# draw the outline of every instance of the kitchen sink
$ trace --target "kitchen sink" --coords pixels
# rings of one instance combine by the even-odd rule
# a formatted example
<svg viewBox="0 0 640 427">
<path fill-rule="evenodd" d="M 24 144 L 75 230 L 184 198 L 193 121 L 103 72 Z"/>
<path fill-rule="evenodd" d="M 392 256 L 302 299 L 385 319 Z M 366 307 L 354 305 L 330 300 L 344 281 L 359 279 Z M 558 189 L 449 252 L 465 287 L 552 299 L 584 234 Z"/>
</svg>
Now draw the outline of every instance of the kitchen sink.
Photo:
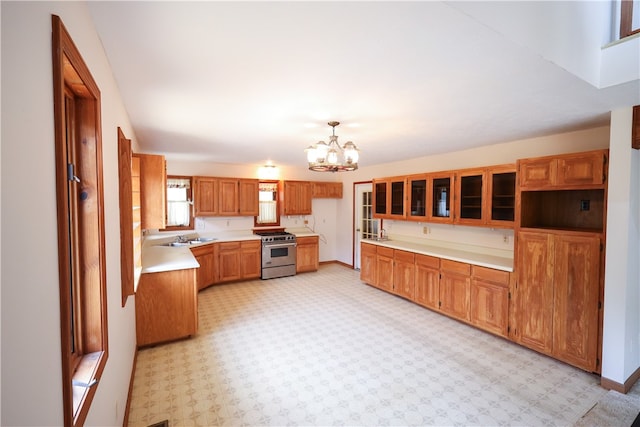
<svg viewBox="0 0 640 427">
<path fill-rule="evenodd" d="M 199 237 L 188 241 L 190 244 L 201 243 L 209 242 L 217 240 L 217 238 L 211 237 Z"/>
<path fill-rule="evenodd" d="M 162 246 L 179 247 L 184 246 L 188 246 L 191 244 L 188 242 L 172 242 L 168 243 L 162 244 Z"/>
</svg>

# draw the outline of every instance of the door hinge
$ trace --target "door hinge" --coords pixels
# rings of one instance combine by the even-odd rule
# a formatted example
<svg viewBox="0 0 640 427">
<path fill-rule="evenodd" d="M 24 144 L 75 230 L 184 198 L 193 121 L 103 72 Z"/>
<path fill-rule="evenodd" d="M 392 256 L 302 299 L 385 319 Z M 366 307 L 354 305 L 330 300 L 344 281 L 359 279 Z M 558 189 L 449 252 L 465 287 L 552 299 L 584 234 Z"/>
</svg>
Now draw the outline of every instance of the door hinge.
<svg viewBox="0 0 640 427">
<path fill-rule="evenodd" d="M 442 303 L 441 302 L 440 300 L 438 303 L 438 307 L 440 308 Z"/>
<path fill-rule="evenodd" d="M 508 326 L 507 331 L 509 334 L 510 332 L 510 326 Z"/>
<path fill-rule="evenodd" d="M 598 310 L 602 309 L 602 305 L 601 301 L 598 301 Z"/>
<path fill-rule="evenodd" d="M 75 168 L 73 164 L 72 163 L 68 163 L 67 166 L 67 172 L 68 178 L 67 176 L 68 181 L 74 181 L 79 183 L 81 181 L 80 180 L 75 174 Z"/>
<path fill-rule="evenodd" d="M 508 292 L 508 298 L 510 301 L 511 297 L 511 292 Z"/>
<path fill-rule="evenodd" d="M 602 242 L 600 242 L 600 251 L 602 252 L 604 250 L 604 246 Z"/>
<path fill-rule="evenodd" d="M 596 366 L 600 366 L 600 359 L 598 358 L 596 358 Z"/>
</svg>

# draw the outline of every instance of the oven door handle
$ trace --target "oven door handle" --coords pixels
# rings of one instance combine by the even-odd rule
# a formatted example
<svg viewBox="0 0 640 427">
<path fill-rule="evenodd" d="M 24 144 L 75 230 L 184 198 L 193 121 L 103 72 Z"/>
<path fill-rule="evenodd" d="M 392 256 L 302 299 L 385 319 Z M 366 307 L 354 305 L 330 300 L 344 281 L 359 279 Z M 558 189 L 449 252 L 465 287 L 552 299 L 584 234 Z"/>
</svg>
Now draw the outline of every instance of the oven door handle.
<svg viewBox="0 0 640 427">
<path fill-rule="evenodd" d="M 276 248 L 289 247 L 293 247 L 297 246 L 297 243 L 292 243 L 274 244 L 264 245 L 265 248 Z"/>
</svg>

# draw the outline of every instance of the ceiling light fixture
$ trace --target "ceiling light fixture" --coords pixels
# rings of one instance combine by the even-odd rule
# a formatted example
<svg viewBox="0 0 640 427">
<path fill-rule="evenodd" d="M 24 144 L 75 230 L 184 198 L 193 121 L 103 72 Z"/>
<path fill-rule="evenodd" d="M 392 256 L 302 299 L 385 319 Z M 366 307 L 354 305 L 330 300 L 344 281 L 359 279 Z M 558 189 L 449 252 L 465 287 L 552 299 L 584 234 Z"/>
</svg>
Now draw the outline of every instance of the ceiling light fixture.
<svg viewBox="0 0 640 427">
<path fill-rule="evenodd" d="M 358 169 L 359 150 L 352 141 L 345 142 L 344 146 L 340 146 L 337 141 L 338 136 L 335 135 L 335 129 L 340 123 L 336 121 L 327 122 L 333 129 L 329 144 L 322 141 L 310 146 L 306 149 L 308 165 L 310 170 L 322 172 L 334 172 L 353 171 Z"/>
</svg>

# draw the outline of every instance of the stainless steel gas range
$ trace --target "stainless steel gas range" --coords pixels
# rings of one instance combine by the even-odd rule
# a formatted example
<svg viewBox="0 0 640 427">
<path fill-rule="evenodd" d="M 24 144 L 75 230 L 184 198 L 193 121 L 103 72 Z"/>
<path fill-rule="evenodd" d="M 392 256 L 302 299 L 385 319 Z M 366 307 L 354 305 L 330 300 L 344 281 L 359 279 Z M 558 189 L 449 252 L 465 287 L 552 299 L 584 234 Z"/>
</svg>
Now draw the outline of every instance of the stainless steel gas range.
<svg viewBox="0 0 640 427">
<path fill-rule="evenodd" d="M 261 236 L 262 244 L 262 258 L 261 279 L 268 279 L 296 275 L 296 238 L 293 234 L 281 231 L 275 232 L 255 232 Z"/>
</svg>

